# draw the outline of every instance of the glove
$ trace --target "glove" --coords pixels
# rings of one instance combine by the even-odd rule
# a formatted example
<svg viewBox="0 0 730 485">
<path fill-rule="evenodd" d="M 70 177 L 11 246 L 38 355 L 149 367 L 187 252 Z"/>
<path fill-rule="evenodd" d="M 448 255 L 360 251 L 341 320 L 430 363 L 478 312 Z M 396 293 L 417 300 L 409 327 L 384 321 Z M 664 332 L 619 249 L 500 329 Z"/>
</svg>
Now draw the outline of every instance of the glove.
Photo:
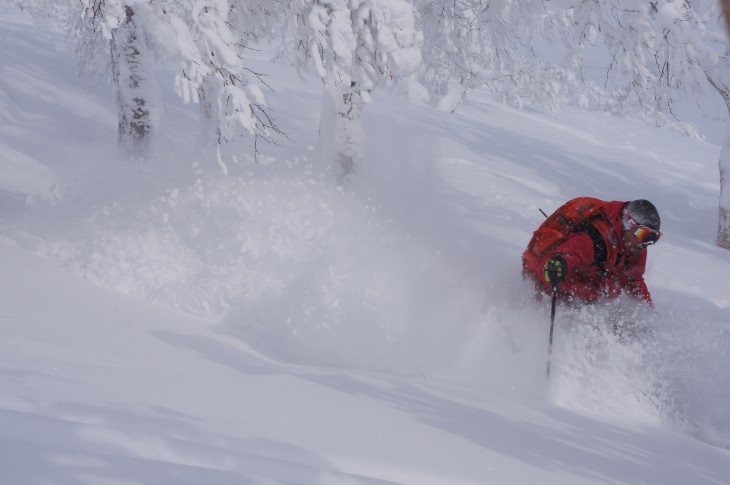
<svg viewBox="0 0 730 485">
<path fill-rule="evenodd" d="M 544 267 L 544 280 L 551 283 L 553 287 L 556 287 L 566 278 L 568 269 L 566 263 L 562 256 L 557 255 L 549 258 Z"/>
</svg>

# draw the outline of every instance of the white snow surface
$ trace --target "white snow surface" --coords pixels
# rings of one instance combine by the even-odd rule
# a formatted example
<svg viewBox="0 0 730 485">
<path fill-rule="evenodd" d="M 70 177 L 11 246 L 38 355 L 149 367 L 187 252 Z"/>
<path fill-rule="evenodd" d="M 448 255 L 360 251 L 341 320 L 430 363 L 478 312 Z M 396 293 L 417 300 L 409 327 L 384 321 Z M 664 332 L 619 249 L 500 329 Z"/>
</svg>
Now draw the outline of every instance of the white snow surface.
<svg viewBox="0 0 730 485">
<path fill-rule="evenodd" d="M 265 147 L 266 160 L 254 164 L 250 142 L 201 149 L 195 129 L 196 111 L 175 98 L 171 71 L 162 72 L 165 113 L 151 159 L 142 167 L 116 159 L 114 99 L 107 86 L 76 78 L 73 55 L 61 36 L 39 30 L 7 11 L 0 18 L 0 467 L 3 484 L 176 484 L 328 485 L 333 484 L 729 484 L 730 473 L 730 253 L 714 246 L 719 188 L 716 145 L 600 113 L 564 108 L 555 115 L 505 108 L 480 91 L 473 92 L 459 111 L 449 115 L 378 91 L 364 112 L 365 162 L 348 185 L 337 188 L 318 164 L 317 127 L 322 88 L 316 79 L 305 83 L 291 70 L 257 58 L 256 69 L 269 75 L 268 103 L 292 141 Z M 657 307 L 653 313 L 624 300 L 581 310 L 558 307 L 551 377 L 545 380 L 550 302 L 534 300 L 520 277 L 520 255 L 545 212 L 580 194 L 615 200 L 648 198 L 660 208 L 665 236 L 650 252 L 646 278 Z M 636 342 L 608 330 L 615 316 L 625 324 L 652 329 Z"/>
</svg>

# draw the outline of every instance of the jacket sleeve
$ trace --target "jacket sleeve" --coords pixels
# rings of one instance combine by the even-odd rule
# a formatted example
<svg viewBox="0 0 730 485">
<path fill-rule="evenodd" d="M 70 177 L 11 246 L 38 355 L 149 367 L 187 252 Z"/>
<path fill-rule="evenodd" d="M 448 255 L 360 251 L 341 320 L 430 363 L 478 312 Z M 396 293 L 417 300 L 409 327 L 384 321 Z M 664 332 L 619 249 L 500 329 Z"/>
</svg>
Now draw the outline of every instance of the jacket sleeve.
<svg viewBox="0 0 730 485">
<path fill-rule="evenodd" d="M 593 264 L 594 256 L 593 243 L 590 237 L 584 233 L 575 233 L 552 252 L 541 259 L 539 268 L 543 268 L 546 262 L 552 257 L 558 255 L 562 256 L 566 262 L 568 271 L 567 279 L 570 279 L 571 275 L 584 272 Z M 544 282 L 542 272 L 540 278 Z"/>
<path fill-rule="evenodd" d="M 636 263 L 627 270 L 624 283 L 624 289 L 628 295 L 646 302 L 653 306 L 653 302 L 649 291 L 643 276 L 645 271 L 647 256 L 647 251 L 644 250 Z"/>
</svg>

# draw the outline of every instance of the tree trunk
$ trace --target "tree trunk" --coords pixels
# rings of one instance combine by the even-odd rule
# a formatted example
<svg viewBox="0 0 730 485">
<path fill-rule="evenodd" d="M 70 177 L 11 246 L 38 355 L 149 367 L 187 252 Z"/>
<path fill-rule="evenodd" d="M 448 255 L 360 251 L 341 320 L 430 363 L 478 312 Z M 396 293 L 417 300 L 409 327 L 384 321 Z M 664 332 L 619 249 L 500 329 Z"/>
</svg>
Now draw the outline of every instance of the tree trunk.
<svg viewBox="0 0 730 485">
<path fill-rule="evenodd" d="M 730 148 L 730 137 L 729 135 L 722 149 L 719 162 L 720 180 L 721 189 L 720 190 L 719 215 L 717 241 L 717 246 L 730 250 L 730 185 Z M 728 32 L 730 34 L 730 0 L 720 0 Z M 722 96 L 730 113 L 730 92 L 726 86 L 719 87 L 713 83 L 715 87 Z"/>
<path fill-rule="evenodd" d="M 332 93 L 330 88 L 325 86 L 322 98 L 322 102 L 319 129 L 319 153 L 320 163 L 327 171 L 331 171 L 335 164 L 335 120 L 337 113 L 335 98 L 336 94 Z"/>
<path fill-rule="evenodd" d="M 722 148 L 719 162 L 720 180 L 721 189 L 720 193 L 719 214 L 717 241 L 717 246 L 730 250 L 730 138 L 729 136 Z"/>
<path fill-rule="evenodd" d="M 324 95 L 320 123 L 320 154 L 322 161 L 331 171 L 338 182 L 343 182 L 354 173 L 363 156 L 363 131 L 361 125 L 361 115 L 364 103 L 359 84 L 353 82 L 347 87 L 327 85 Z"/>
<path fill-rule="evenodd" d="M 723 12 L 723 14 L 728 32 L 730 32 L 730 0 L 720 0 L 720 2 Z"/>
<path fill-rule="evenodd" d="M 728 136 L 722 148 L 719 160 L 720 186 L 719 213 L 718 228 L 716 244 L 720 247 L 730 250 L 730 136 Z M 712 72 L 706 72 L 707 79 L 720 95 L 725 103 L 730 114 L 730 86 L 718 80 L 719 76 L 715 77 Z M 723 62 L 727 62 L 730 51 L 728 51 Z"/>
<path fill-rule="evenodd" d="M 202 146 L 210 146 L 213 144 L 221 142 L 221 131 L 219 127 L 220 119 L 220 110 L 218 98 L 219 89 L 213 76 L 209 75 L 204 77 L 201 85 L 198 89 L 200 111 L 201 117 L 200 134 L 200 140 L 199 144 Z"/>
<path fill-rule="evenodd" d="M 116 91 L 118 107 L 118 142 L 122 151 L 133 159 L 145 159 L 147 154 L 151 135 L 156 123 L 156 114 L 154 110 L 154 89 L 149 78 L 153 61 L 147 47 L 137 13 L 132 6 L 124 5 L 125 17 L 120 26 L 112 31 L 111 47 L 112 71 Z"/>
</svg>

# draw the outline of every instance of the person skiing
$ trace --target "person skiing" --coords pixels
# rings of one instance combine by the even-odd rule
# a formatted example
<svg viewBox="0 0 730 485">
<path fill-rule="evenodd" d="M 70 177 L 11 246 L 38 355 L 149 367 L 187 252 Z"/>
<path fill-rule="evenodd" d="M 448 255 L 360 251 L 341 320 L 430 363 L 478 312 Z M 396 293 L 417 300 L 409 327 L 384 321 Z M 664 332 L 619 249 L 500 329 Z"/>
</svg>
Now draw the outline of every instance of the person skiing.
<svg viewBox="0 0 730 485">
<path fill-rule="evenodd" d="M 567 202 L 546 219 L 535 232 L 523 256 L 523 274 L 534 283 L 538 292 L 557 296 L 558 300 L 576 303 L 584 303 L 618 298 L 622 293 L 653 306 L 651 296 L 643 277 L 647 258 L 647 247 L 657 242 L 662 235 L 660 231 L 660 218 L 656 208 L 651 202 L 641 199 L 627 202 L 615 201 L 608 202 L 588 197 L 580 197 Z"/>
</svg>

